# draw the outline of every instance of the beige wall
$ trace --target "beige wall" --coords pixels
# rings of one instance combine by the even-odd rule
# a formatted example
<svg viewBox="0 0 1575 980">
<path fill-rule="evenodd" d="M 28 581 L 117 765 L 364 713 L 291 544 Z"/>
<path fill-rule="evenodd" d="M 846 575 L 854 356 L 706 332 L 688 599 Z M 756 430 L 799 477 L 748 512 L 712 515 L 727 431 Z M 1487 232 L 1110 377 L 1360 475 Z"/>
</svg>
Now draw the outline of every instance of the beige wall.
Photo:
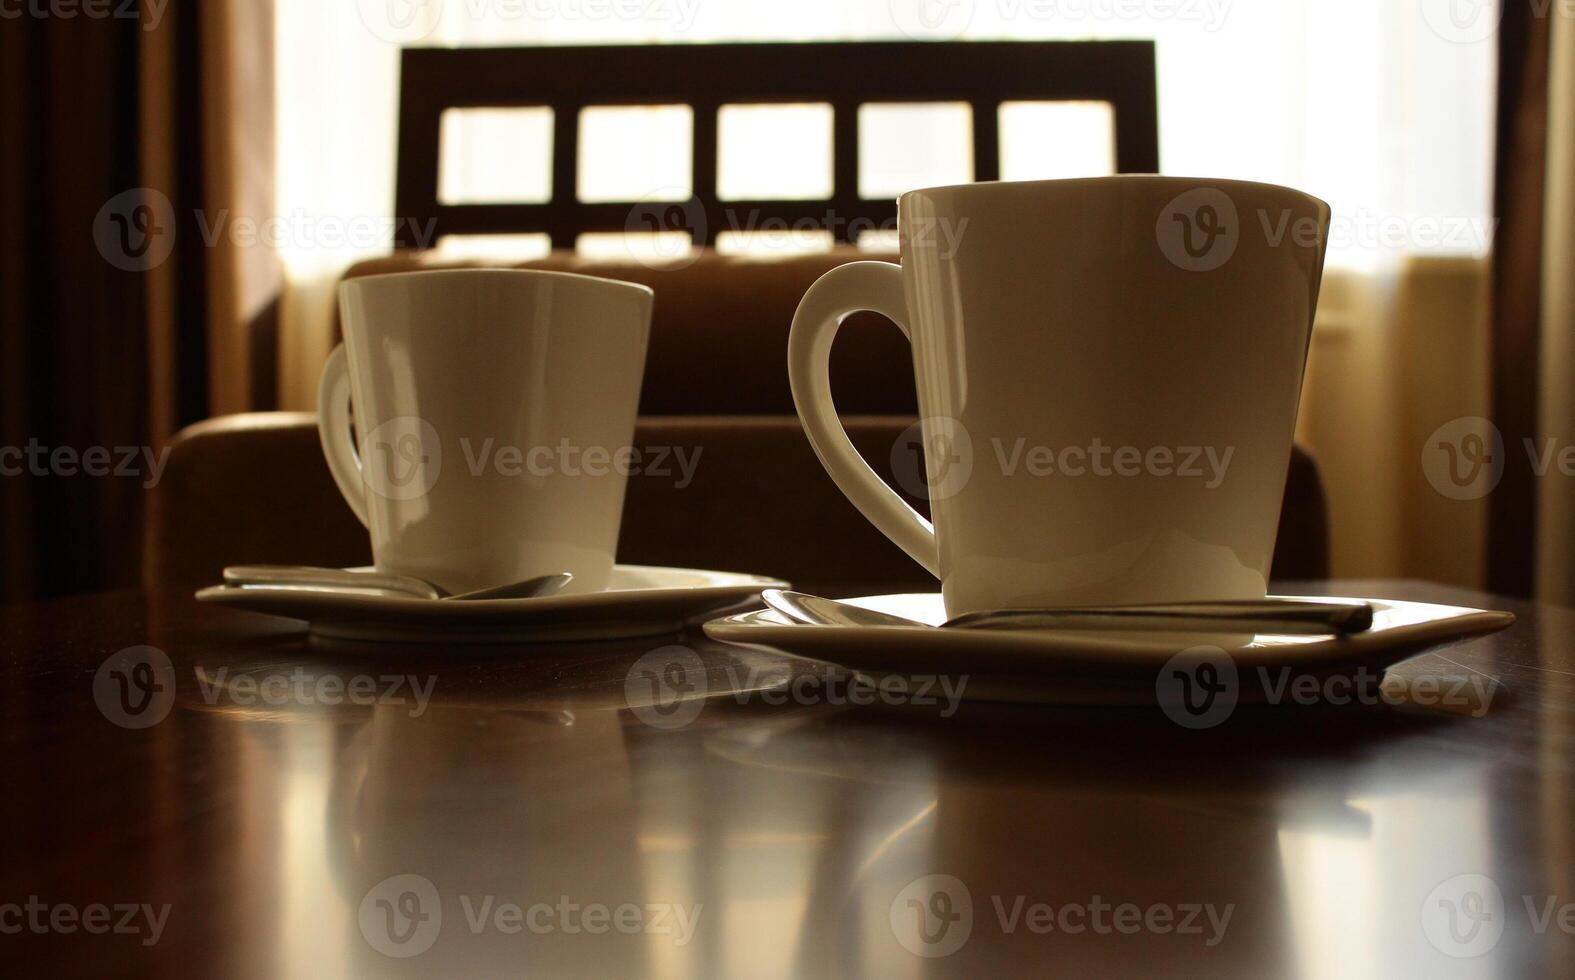
<svg viewBox="0 0 1575 980">
<path fill-rule="evenodd" d="M 1430 433 L 1453 418 L 1489 415 L 1488 302 L 1489 264 L 1485 258 L 1409 258 L 1389 272 L 1375 274 L 1330 270 L 1321 300 L 1303 395 L 1298 437 L 1318 458 L 1329 494 L 1333 574 L 1338 577 L 1413 577 L 1470 586 L 1483 584 L 1487 500 L 1455 501 L 1435 492 L 1423 474 L 1421 456 Z"/>
</svg>

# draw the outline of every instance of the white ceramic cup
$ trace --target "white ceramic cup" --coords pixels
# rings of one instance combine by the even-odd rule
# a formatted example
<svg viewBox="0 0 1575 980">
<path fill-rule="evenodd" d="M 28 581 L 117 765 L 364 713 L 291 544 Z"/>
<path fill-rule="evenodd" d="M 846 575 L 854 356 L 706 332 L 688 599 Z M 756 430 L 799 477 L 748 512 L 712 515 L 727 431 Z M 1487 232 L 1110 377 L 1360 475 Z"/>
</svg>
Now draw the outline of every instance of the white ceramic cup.
<svg viewBox="0 0 1575 980">
<path fill-rule="evenodd" d="M 1091 179 L 973 184 L 912 191 L 899 198 L 900 265 L 857 261 L 827 272 L 806 293 L 792 323 L 788 361 L 794 400 L 809 439 L 837 485 L 873 524 L 940 579 L 949 615 L 1013 607 L 1257 598 L 1265 596 L 1331 213 L 1326 203 L 1286 187 L 1224 180 L 1121 176 Z M 837 419 L 826 368 L 838 324 L 848 313 L 868 309 L 894 319 L 911 340 L 921 420 L 911 442 L 923 445 L 924 473 L 916 479 L 931 498 L 933 528 L 859 457 Z M 898 470 L 911 448 L 898 445 L 892 459 Z"/>
<path fill-rule="evenodd" d="M 426 579 L 452 592 L 492 587 L 564 570 L 574 573 L 569 593 L 604 590 L 614 562 L 628 471 L 617 459 L 632 445 L 654 294 L 645 286 L 572 274 L 521 270 L 448 270 L 373 276 L 346 281 L 338 289 L 344 342 L 329 358 L 319 387 L 320 435 L 330 471 L 349 505 L 369 530 L 377 569 Z"/>
</svg>

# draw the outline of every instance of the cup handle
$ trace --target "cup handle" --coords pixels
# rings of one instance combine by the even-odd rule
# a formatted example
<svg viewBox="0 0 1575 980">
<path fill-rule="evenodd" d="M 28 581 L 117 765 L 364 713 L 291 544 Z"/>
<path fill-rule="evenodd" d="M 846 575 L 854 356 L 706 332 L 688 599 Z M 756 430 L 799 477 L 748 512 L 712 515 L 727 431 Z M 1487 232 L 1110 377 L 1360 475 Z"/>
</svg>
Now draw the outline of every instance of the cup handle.
<svg viewBox="0 0 1575 980">
<path fill-rule="evenodd" d="M 331 353 L 326 363 L 320 380 L 318 400 L 318 421 L 321 446 L 332 477 L 353 512 L 364 526 L 368 523 L 365 499 L 365 485 L 361 470 L 362 465 L 351 438 L 350 401 L 349 379 L 345 348 L 341 343 Z"/>
<path fill-rule="evenodd" d="M 933 526 L 887 485 L 858 453 L 838 419 L 830 387 L 829 359 L 837 330 L 845 316 L 858 311 L 873 311 L 892 319 L 911 341 L 900 265 L 885 262 L 859 261 L 837 266 L 820 277 L 807 291 L 794 314 L 788 345 L 789 380 L 796 408 L 813 449 L 837 486 L 870 522 L 928 571 L 940 578 L 937 547 Z"/>
</svg>

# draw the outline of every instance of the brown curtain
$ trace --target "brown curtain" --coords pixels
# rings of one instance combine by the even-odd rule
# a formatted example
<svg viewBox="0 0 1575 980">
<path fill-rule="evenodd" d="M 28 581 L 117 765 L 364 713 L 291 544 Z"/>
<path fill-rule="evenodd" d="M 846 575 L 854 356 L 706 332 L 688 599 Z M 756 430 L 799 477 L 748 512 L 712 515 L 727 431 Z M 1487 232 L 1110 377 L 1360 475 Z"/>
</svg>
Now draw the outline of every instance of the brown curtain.
<svg viewBox="0 0 1575 980">
<path fill-rule="evenodd" d="M 1553 20 L 1549 96 L 1549 139 L 1546 225 L 1543 244 L 1544 258 L 1541 354 L 1543 360 L 1541 418 L 1543 437 L 1553 436 L 1565 447 L 1575 433 L 1575 19 L 1563 17 Z M 1539 480 L 1537 598 L 1575 607 L 1575 481 L 1561 474 Z"/>
<path fill-rule="evenodd" d="M 1532 595 L 1536 557 L 1537 490 L 1533 471 L 1523 463 L 1522 440 L 1538 437 L 1539 390 L 1538 386 L 1548 123 L 1550 23 L 1545 4 L 1527 0 L 1506 0 L 1499 38 L 1499 83 L 1495 186 L 1495 216 L 1498 220 L 1493 261 L 1493 419 L 1503 436 L 1507 456 L 1501 482 L 1491 497 L 1487 580 L 1491 591 L 1518 596 Z"/>
<path fill-rule="evenodd" d="M 255 232 L 274 216 L 273 7 L 270 0 L 169 0 L 169 9 L 157 29 L 147 32 L 142 46 L 140 115 L 143 125 L 141 163 L 146 182 L 174 201 L 181 220 L 178 259 L 150 270 L 148 316 L 155 356 L 150 367 L 156 378 L 171 371 L 203 378 L 201 406 L 155 396 L 152 419 L 156 437 L 165 438 L 181 425 L 209 415 L 272 408 L 276 402 L 276 308 L 282 278 L 273 249 Z M 200 347 L 181 341 L 200 336 Z"/>
<path fill-rule="evenodd" d="M 271 4 L 254 0 L 168 0 L 121 17 L 119 5 L 70 17 L 33 14 L 0 20 L 0 272 L 0 598 L 11 599 L 137 584 L 141 508 L 164 445 L 177 428 L 217 412 L 272 406 L 272 301 L 278 282 L 270 250 L 236 246 L 232 222 L 272 215 Z"/>
</svg>

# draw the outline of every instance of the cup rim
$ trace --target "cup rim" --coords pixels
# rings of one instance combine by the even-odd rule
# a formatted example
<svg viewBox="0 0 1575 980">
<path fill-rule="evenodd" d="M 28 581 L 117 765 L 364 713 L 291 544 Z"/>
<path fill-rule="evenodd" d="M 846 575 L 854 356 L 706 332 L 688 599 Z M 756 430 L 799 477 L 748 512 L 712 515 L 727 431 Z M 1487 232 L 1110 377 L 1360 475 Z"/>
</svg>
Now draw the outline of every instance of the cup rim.
<svg viewBox="0 0 1575 980">
<path fill-rule="evenodd" d="M 505 268 L 455 267 L 451 268 L 401 270 L 360 275 L 342 279 L 338 285 L 341 290 L 352 286 L 394 279 L 407 279 L 429 277 L 464 278 L 557 279 L 631 289 L 640 293 L 650 300 L 656 294 L 653 288 L 641 283 L 560 270 Z"/>
<path fill-rule="evenodd" d="M 1292 194 L 1314 202 L 1331 215 L 1333 210 L 1327 201 L 1300 189 L 1276 183 L 1221 177 L 1181 176 L 1147 173 L 1122 173 L 1097 176 L 1014 181 L 1003 180 L 968 182 L 913 189 L 903 193 L 897 198 L 899 209 L 909 198 L 917 195 L 978 189 L 1022 188 L 1115 183 L 1169 185 L 1178 187 L 1229 186 Z"/>
</svg>

